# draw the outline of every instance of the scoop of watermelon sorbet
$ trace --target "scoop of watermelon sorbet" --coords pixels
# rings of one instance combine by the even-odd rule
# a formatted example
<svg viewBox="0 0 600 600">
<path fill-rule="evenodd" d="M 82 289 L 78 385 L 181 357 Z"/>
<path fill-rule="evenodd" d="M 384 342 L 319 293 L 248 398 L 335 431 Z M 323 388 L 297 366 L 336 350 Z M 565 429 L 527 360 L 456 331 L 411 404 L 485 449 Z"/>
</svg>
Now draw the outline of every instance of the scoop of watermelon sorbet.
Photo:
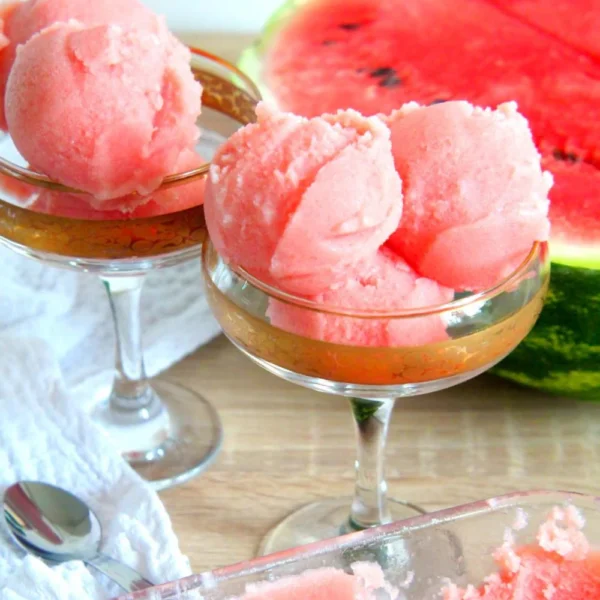
<svg viewBox="0 0 600 600">
<path fill-rule="evenodd" d="M 117 25 L 85 26 L 75 20 L 53 25 L 36 34 L 20 47 L 7 83 L 5 110 L 10 132 L 16 146 L 31 166 L 61 183 L 86 191 L 94 197 L 94 208 L 103 208 L 105 201 L 136 192 L 144 196 L 156 189 L 166 175 L 173 172 L 182 152 L 193 147 L 199 135 L 196 122 L 201 106 L 201 86 L 196 82 L 189 66 L 190 51 L 170 34 L 155 33 L 144 29 L 127 29 Z"/>
<path fill-rule="evenodd" d="M 318 294 L 346 278 L 348 269 L 366 257 L 373 256 L 398 225 L 402 210 L 401 182 L 394 168 L 389 129 L 376 117 L 366 118 L 352 110 L 310 119 L 276 111 L 261 103 L 257 108 L 258 121 L 239 130 L 219 149 L 213 161 L 205 196 L 205 211 L 208 230 L 216 249 L 225 259 L 245 268 L 254 275 L 285 290 L 302 295 Z"/>
<path fill-rule="evenodd" d="M 27 206 L 30 210 L 63 217 L 86 220 L 117 220 L 145 218 L 174 213 L 201 205 L 204 200 L 205 176 L 193 181 L 183 184 L 156 191 L 145 197 L 135 196 L 117 198 L 106 203 L 102 210 L 95 209 L 90 202 L 91 197 L 80 194 L 74 194 L 43 190 L 34 202 Z M 198 168 L 206 161 L 193 150 L 184 150 L 175 168 L 176 172 L 184 172 Z"/>
<path fill-rule="evenodd" d="M 512 534 L 508 530 L 505 543 L 493 555 L 500 568 L 499 572 L 486 577 L 483 584 L 477 588 L 472 585 L 462 588 L 454 584 L 448 585 L 443 591 L 442 600 L 592 600 L 600 597 L 600 552 L 592 549 L 582 530 L 585 522 L 582 516 L 574 506 L 554 507 L 546 522 L 539 527 L 536 544 L 516 548 L 511 540 Z"/>
<path fill-rule="evenodd" d="M 246 592 L 240 600 L 375 600 L 375 594 L 370 591 L 361 578 L 332 567 L 325 567 L 306 571 L 297 575 L 289 576 L 273 581 L 267 581 L 249 585 Z"/>
<path fill-rule="evenodd" d="M 364 260 L 348 276 L 345 282 L 311 299 L 324 307 L 361 311 L 401 311 L 407 309 L 422 309 L 447 303 L 453 299 L 454 292 L 429 279 L 421 277 L 410 268 L 404 260 L 388 249 L 383 248 L 374 256 Z M 373 319 L 353 317 L 314 311 L 271 299 L 267 314 L 274 326 L 305 337 L 340 344 L 364 346 L 415 346 L 441 341 L 448 338 L 441 315 L 418 317 Z"/>
<path fill-rule="evenodd" d="M 425 107 L 410 103 L 385 119 L 391 128 L 395 166 L 403 182 L 404 210 L 400 226 L 388 241 L 389 246 L 405 258 L 418 273 L 457 290 L 479 291 L 492 287 L 513 271 L 526 256 L 535 241 L 546 241 L 549 234 L 548 193 L 552 184 L 551 174 L 542 171 L 539 154 L 534 144 L 526 119 L 519 114 L 515 103 L 502 104 L 495 110 L 477 108 L 462 100 Z"/>
<path fill-rule="evenodd" d="M 6 130 L 7 126 L 4 105 L 6 82 L 15 59 L 18 46 L 25 43 L 35 34 L 55 23 L 75 19 L 89 26 L 105 24 L 112 24 L 127 27 L 133 26 L 157 33 L 166 28 L 165 22 L 138 0 L 104 0 L 100 1 L 78 0 L 30 0 L 23 2 L 18 2 L 0 8 L 6 13 L 5 22 L 6 47 L 0 54 L 0 128 Z"/>
</svg>

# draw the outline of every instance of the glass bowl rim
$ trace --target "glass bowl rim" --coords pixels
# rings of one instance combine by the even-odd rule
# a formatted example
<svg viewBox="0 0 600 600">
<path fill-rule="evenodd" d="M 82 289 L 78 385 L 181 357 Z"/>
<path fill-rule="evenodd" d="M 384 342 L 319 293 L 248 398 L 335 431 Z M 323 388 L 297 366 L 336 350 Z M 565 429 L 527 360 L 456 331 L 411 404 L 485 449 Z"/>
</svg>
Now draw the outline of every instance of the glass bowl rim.
<svg viewBox="0 0 600 600">
<path fill-rule="evenodd" d="M 10 161 L 0 157 L 0 174 L 4 175 L 34 187 L 65 193 L 90 195 L 90 193 L 64 185 L 37 171 L 32 170 L 26 167 L 22 167 Z M 191 64 L 192 68 L 195 60 L 205 59 L 226 69 L 234 76 L 240 78 L 259 102 L 261 94 L 255 83 L 242 71 L 232 63 L 210 52 L 191 46 L 187 46 L 192 54 Z M 194 169 L 179 173 L 168 174 L 154 193 L 179 185 L 196 181 L 208 173 L 211 162 L 207 162 Z"/>
<path fill-rule="evenodd" d="M 288 305 L 302 308 L 324 314 L 365 319 L 398 319 L 422 317 L 463 310 L 479 303 L 484 302 L 497 296 L 512 286 L 521 278 L 540 256 L 544 257 L 548 243 L 535 241 L 526 257 L 514 271 L 490 288 L 443 304 L 416 308 L 397 310 L 359 310 L 333 306 L 317 302 L 282 290 L 262 281 L 241 267 L 225 260 L 219 253 L 212 242 L 209 235 L 203 245 L 203 258 L 202 262 L 204 275 L 214 282 L 208 270 L 206 256 L 211 248 L 227 266 L 230 270 L 269 297 Z"/>
<path fill-rule="evenodd" d="M 253 573 L 265 566 L 284 563 L 323 553 L 338 545 L 341 549 L 361 544 L 366 544 L 407 531 L 412 531 L 432 526 L 437 526 L 479 513 L 498 511 L 521 505 L 529 501 L 534 503 L 552 499 L 556 503 L 573 503 L 577 500 L 583 502 L 587 501 L 600 506 L 600 497 L 593 494 L 559 489 L 531 489 L 529 490 L 511 492 L 457 505 L 386 524 L 351 533 L 341 535 L 336 538 L 323 540 L 231 565 L 218 568 L 208 572 L 215 578 L 224 580 L 247 573 Z"/>
</svg>

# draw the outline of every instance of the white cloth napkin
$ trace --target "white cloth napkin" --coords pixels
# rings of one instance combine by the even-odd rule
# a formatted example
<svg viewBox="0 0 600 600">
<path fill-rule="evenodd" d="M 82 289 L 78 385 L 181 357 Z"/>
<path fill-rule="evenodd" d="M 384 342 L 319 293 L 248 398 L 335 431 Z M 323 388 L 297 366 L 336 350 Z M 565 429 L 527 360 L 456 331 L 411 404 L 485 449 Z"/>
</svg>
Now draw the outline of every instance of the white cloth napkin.
<svg viewBox="0 0 600 600">
<path fill-rule="evenodd" d="M 50 344 L 61 367 L 66 387 L 76 388 L 84 397 L 110 383 L 114 361 L 114 333 L 106 294 L 98 276 L 53 268 L 21 256 L 0 246 L 0 336 L 26 337 L 33 336 L 43 339 Z M 142 327 L 145 350 L 146 372 L 151 376 L 156 375 L 216 336 L 221 331 L 210 311 L 204 293 L 199 259 L 189 261 L 179 266 L 150 273 L 147 277 L 142 294 Z"/>
<path fill-rule="evenodd" d="M 110 382 L 114 360 L 114 336 L 107 299 L 98 277 L 50 268 L 0 247 L 0 494 L 18 479 L 41 480 L 67 488 L 87 502 L 98 515 L 105 529 L 103 552 L 130 565 L 152 582 L 169 581 L 190 574 L 189 560 L 180 551 L 168 516 L 158 497 L 124 461 L 106 436 L 92 424 L 82 406 L 102 388 L 104 394 Z M 203 295 L 199 260 L 149 275 L 143 292 L 142 313 L 147 373 L 154 376 L 220 332 Z M 12 544 L 2 521 L 0 525 L 0 600 L 99 600 L 115 596 L 122 591 L 77 562 L 50 568 L 37 559 L 27 557 Z"/>
<path fill-rule="evenodd" d="M 189 562 L 180 550 L 167 513 L 159 498 L 124 461 L 105 435 L 95 427 L 62 385 L 60 369 L 51 347 L 41 340 L 3 337 L 0 341 L 0 406 L 3 414 L 0 423 L 0 493 L 19 479 L 39 480 L 58 485 L 71 491 L 87 502 L 98 516 L 104 528 L 103 552 L 129 565 L 153 582 L 169 581 L 190 574 Z M 0 600 L 100 600 L 117 595 L 121 590 L 100 577 L 96 578 L 79 562 L 51 568 L 32 557 L 27 558 L 11 541 L 3 522 L 0 531 Z"/>
</svg>

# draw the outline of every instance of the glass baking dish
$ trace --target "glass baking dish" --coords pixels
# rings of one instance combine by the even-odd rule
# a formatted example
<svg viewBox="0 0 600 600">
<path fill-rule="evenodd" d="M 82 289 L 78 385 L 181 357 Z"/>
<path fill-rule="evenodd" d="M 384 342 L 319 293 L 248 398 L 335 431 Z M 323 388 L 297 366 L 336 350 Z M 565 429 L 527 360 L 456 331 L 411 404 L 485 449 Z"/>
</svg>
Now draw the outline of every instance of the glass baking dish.
<svg viewBox="0 0 600 600">
<path fill-rule="evenodd" d="M 503 543 L 506 530 L 519 522 L 522 529 L 513 532 L 517 546 L 534 542 L 538 527 L 545 521 L 553 507 L 571 504 L 579 509 L 586 521 L 584 531 L 593 549 L 600 546 L 600 498 L 571 492 L 545 491 L 530 491 L 513 493 L 444 510 L 297 548 L 192 576 L 143 591 L 119 597 L 119 600 L 223 600 L 242 595 L 247 585 L 298 574 L 310 569 L 329 566 L 351 572 L 350 565 L 363 561 L 376 562 L 381 566 L 388 582 L 401 588 L 404 600 L 439 600 L 441 591 L 449 579 L 462 586 L 470 583 L 479 584 L 485 576 L 498 570 L 490 554 Z"/>
</svg>

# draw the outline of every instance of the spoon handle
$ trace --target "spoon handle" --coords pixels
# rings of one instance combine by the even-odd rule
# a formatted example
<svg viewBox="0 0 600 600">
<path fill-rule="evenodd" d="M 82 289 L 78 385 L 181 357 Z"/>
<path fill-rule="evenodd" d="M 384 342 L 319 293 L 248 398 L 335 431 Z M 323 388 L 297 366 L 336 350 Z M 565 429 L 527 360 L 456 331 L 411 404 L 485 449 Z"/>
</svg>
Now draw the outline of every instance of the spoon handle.
<svg viewBox="0 0 600 600">
<path fill-rule="evenodd" d="M 149 588 L 154 585 L 145 579 L 133 569 L 105 555 L 100 554 L 86 561 L 86 564 L 94 568 L 122 587 L 126 592 L 133 592 Z"/>
</svg>

